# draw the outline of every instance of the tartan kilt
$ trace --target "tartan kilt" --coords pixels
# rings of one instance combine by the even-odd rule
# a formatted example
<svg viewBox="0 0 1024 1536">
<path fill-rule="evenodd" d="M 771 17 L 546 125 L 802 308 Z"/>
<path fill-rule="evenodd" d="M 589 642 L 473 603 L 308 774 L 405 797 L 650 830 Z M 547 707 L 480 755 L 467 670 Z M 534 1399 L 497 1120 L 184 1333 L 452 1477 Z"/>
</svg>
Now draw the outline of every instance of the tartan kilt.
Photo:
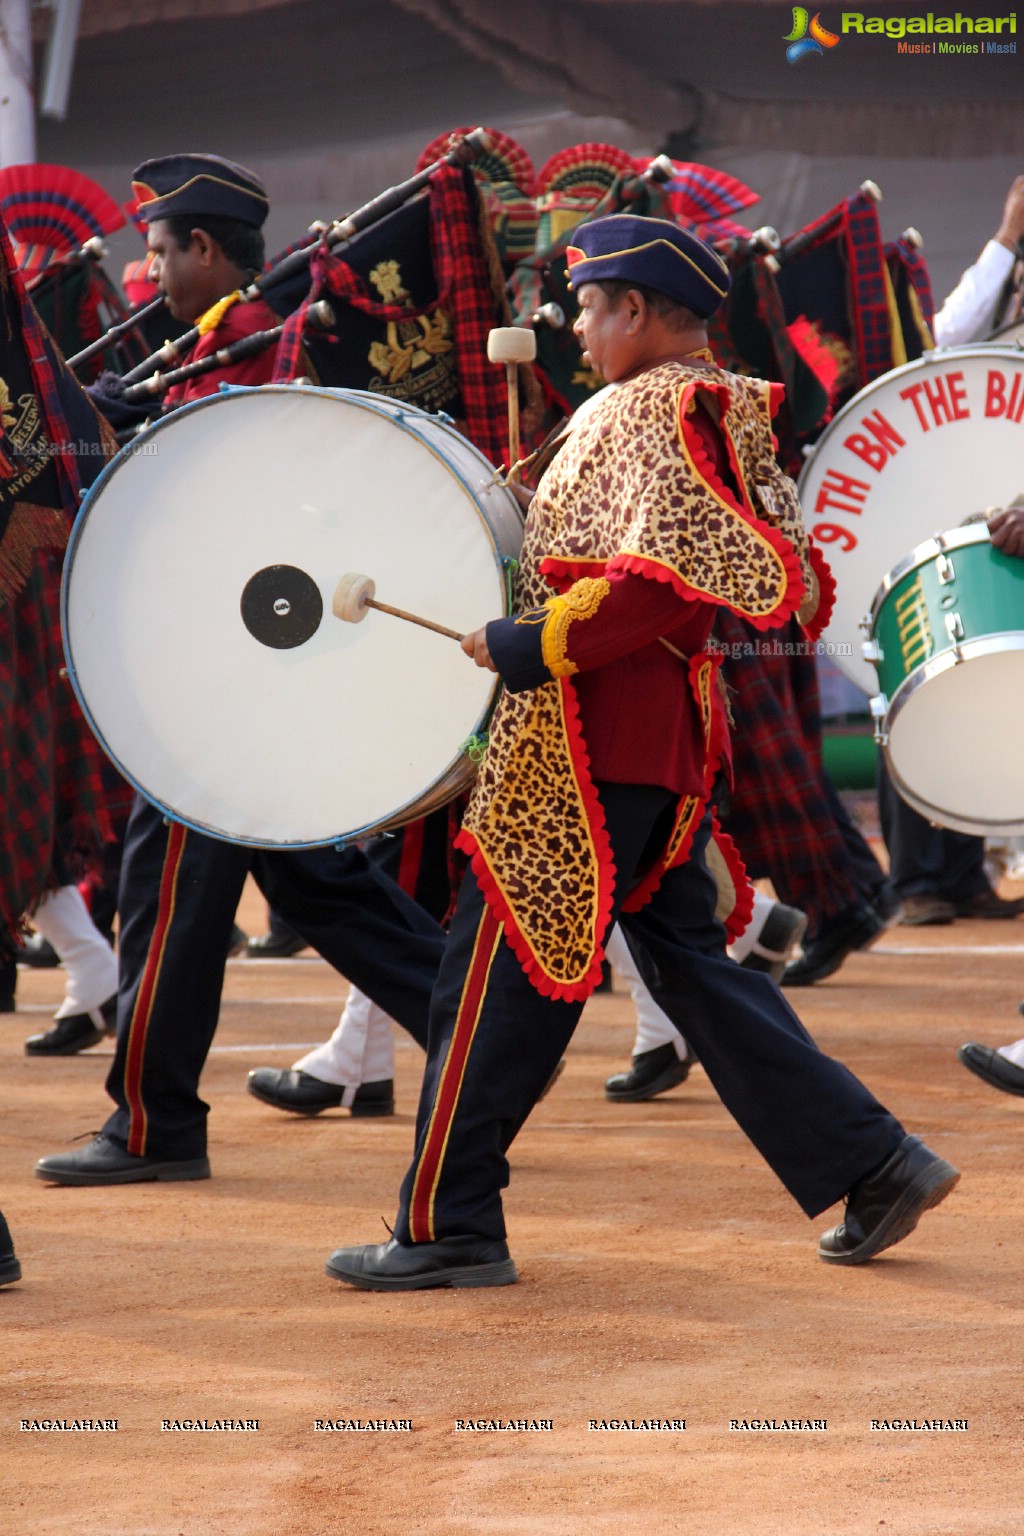
<svg viewBox="0 0 1024 1536">
<path fill-rule="evenodd" d="M 770 878 L 781 901 L 807 912 L 812 934 L 824 919 L 859 901 L 861 893 L 843 836 L 830 807 L 823 782 L 818 688 L 814 657 L 803 653 L 803 635 L 794 619 L 778 631 L 759 632 L 724 608 L 716 617 L 715 641 L 725 652 L 722 674 L 728 689 L 733 716 L 732 751 L 734 780 L 721 821 L 735 840 L 751 878 Z"/>
<path fill-rule="evenodd" d="M 112 773 L 79 708 L 69 681 L 60 675 L 64 664 L 60 625 L 61 553 L 41 551 L 22 590 L 0 607 L 0 801 L 5 809 L 0 825 L 0 925 L 0 946 L 17 930 L 23 916 L 55 882 L 54 863 L 84 866 L 115 833 L 111 813 L 127 803 L 131 794 L 121 778 Z"/>
</svg>

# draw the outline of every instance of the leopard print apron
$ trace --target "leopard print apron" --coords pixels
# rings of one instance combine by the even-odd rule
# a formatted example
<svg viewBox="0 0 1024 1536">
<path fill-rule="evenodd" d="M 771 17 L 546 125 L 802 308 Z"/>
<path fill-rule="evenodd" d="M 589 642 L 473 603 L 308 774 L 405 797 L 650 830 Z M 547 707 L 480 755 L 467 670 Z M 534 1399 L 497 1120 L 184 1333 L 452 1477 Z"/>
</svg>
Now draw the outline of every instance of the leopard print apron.
<svg viewBox="0 0 1024 1536">
<path fill-rule="evenodd" d="M 578 1000 L 590 994 L 600 977 L 615 874 L 601 809 L 591 778 L 569 662 L 564 660 L 567 627 L 596 613 L 608 588 L 605 572 L 619 568 L 671 583 L 683 598 L 725 605 L 761 629 L 789 619 L 814 585 L 796 489 L 775 463 L 772 447 L 769 385 L 708 367 L 672 362 L 657 367 L 616 388 L 580 423 L 545 476 L 530 508 L 513 605 L 522 622 L 545 624 L 544 655 L 556 680 L 535 689 L 501 696 L 459 841 L 470 857 L 483 892 L 532 982 L 543 995 Z M 689 659 L 690 685 L 705 728 L 705 794 L 683 798 L 664 856 L 626 903 L 631 910 L 648 899 L 667 869 L 685 860 L 728 735 L 716 682 L 717 658 L 707 654 Z M 700 447 L 700 438 L 679 425 L 695 407 L 697 390 L 718 419 L 741 500 L 717 480 Z M 720 842 L 738 890 L 746 882 L 724 839 Z"/>
</svg>

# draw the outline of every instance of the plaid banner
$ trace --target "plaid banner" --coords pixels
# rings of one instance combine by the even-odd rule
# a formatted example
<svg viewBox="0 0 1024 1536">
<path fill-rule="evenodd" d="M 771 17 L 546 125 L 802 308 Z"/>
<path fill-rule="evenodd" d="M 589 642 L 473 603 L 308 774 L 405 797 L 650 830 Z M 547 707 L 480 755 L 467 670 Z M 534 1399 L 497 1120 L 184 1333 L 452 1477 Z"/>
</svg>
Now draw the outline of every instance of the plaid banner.
<svg viewBox="0 0 1024 1536">
<path fill-rule="evenodd" d="M 63 550 L 84 489 L 101 471 L 112 442 L 84 393 L 65 366 L 28 299 L 5 229 L 0 225 L 0 471 L 0 805 L 0 920 L 9 934 L 51 881 L 55 857 L 67 858 L 111 835 L 99 751 L 64 677 L 60 626 L 60 587 Z"/>
<path fill-rule="evenodd" d="M 536 180 L 536 173 L 530 157 L 524 148 L 508 135 L 488 126 L 489 149 L 472 160 L 471 171 L 488 218 L 498 258 L 508 269 L 532 253 L 536 243 L 538 215 L 533 196 Z M 454 139 L 470 134 L 471 128 L 463 126 L 437 136 L 422 151 L 414 169 L 418 173 L 442 158 Z"/>
<path fill-rule="evenodd" d="M 906 361 L 914 360 L 933 347 L 934 304 L 929 273 L 918 246 L 904 235 L 885 246 L 885 257 L 902 333 L 902 350 Z"/>
<path fill-rule="evenodd" d="M 748 238 L 718 249 L 730 268 L 731 287 L 723 307 L 708 321 L 709 342 L 718 364 L 730 371 L 784 384 L 785 396 L 772 424 L 778 440 L 777 458 L 789 474 L 796 476 L 802 464 L 801 445 L 815 434 L 830 417 L 838 368 L 830 353 L 802 331 L 800 324 L 789 325 L 770 261 L 759 251 L 752 249 Z"/>
<path fill-rule="evenodd" d="M 53 259 L 39 277 L 28 280 L 28 291 L 35 310 L 63 356 L 72 356 L 97 339 L 113 325 L 127 318 L 128 311 L 101 264 L 92 257 L 74 254 Z M 105 367 L 126 371 L 149 354 L 134 332 L 130 332 L 114 346 L 94 358 L 80 371 L 84 382 L 92 382 Z M 166 337 L 168 326 L 175 324 L 167 318 L 158 346 Z"/>
<path fill-rule="evenodd" d="M 725 652 L 722 669 L 735 722 L 732 733 L 733 782 L 722 824 L 734 839 L 751 878 L 770 878 L 781 901 L 806 911 L 813 934 L 824 920 L 863 899 L 856 869 L 832 811 L 823 779 L 818 691 L 814 656 L 784 653 L 788 641 L 796 653 L 802 635 L 794 620 L 768 640 L 726 609 L 718 611 L 713 639 Z"/>
<path fill-rule="evenodd" d="M 428 192 L 366 230 L 338 255 L 321 246 L 311 260 L 312 287 L 306 303 L 288 319 L 278 351 L 275 380 L 288 382 L 306 370 L 305 359 L 311 360 L 321 383 L 368 390 L 452 415 L 470 440 L 496 464 L 506 456 L 504 372 L 487 360 L 487 332 L 506 318 L 492 282 L 478 199 L 471 175 L 443 165 L 430 180 Z M 336 309 L 336 323 L 326 339 L 302 336 L 306 308 L 319 297 L 329 297 Z"/>
<path fill-rule="evenodd" d="M 839 368 L 837 406 L 894 366 L 893 351 L 900 352 L 899 324 L 881 240 L 876 201 L 868 193 L 860 191 L 786 241 L 779 253 L 777 282 L 789 324 L 805 319 L 836 360 Z"/>
</svg>

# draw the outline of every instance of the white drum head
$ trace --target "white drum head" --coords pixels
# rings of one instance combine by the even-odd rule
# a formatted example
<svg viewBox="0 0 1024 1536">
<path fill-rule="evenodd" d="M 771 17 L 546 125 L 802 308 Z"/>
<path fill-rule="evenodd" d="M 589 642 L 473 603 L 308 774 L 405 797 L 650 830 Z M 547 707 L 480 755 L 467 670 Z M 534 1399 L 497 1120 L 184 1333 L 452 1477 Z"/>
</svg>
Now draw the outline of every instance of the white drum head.
<svg viewBox="0 0 1024 1536">
<path fill-rule="evenodd" d="M 72 538 L 65 580 L 65 637 L 73 680 L 93 727 L 113 759 L 149 798 L 185 823 L 230 840 L 268 846 L 304 846 L 346 839 L 395 820 L 459 763 L 461 744 L 482 727 L 493 700 L 494 677 L 471 664 L 454 641 L 372 610 L 360 624 L 341 623 L 330 610 L 338 578 L 353 570 L 373 576 L 378 598 L 464 633 L 505 612 L 502 556 L 479 499 L 492 470 L 469 443 L 430 417 L 337 392 L 283 386 L 227 393 L 172 414 L 115 461 L 90 494 Z M 485 491 L 513 548 L 520 519 L 507 492 Z"/>
<path fill-rule="evenodd" d="M 992 637 L 963 647 L 970 658 L 952 666 L 942 659 L 913 675 L 899 692 L 889 728 L 888 765 L 900 793 L 925 816 L 943 826 L 978 835 L 1016 835 L 1024 832 L 1024 714 L 1017 705 L 1024 692 L 1024 640 L 1024 636 Z"/>
<path fill-rule="evenodd" d="M 878 685 L 873 667 L 862 659 L 860 625 L 883 578 L 916 546 L 938 532 L 952 530 L 968 516 L 992 506 L 1005 506 L 1024 490 L 1024 355 L 1005 347 L 985 346 L 934 352 L 875 381 L 845 406 L 822 436 L 798 481 L 805 525 L 818 538 L 837 582 L 837 596 L 831 623 L 822 638 L 830 656 L 851 680 L 870 694 Z"/>
</svg>

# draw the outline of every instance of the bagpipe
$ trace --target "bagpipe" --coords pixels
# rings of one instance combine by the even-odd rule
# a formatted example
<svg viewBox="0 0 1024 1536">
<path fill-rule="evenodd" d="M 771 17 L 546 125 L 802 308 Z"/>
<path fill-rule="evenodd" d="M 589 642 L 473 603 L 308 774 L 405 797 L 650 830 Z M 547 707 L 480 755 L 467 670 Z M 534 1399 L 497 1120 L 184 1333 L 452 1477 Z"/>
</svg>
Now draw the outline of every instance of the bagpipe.
<svg viewBox="0 0 1024 1536">
<path fill-rule="evenodd" d="M 286 318 L 301 306 L 309 295 L 314 258 L 338 257 L 362 235 L 414 201 L 441 169 L 465 167 L 486 148 L 487 137 L 481 128 L 453 139 L 443 155 L 408 179 L 383 191 L 358 209 L 328 224 L 315 223 L 305 237 L 274 258 L 241 294 L 243 302 L 263 298 L 276 313 Z M 145 390 L 128 396 L 133 399 L 161 396 L 174 383 L 194 375 L 175 366 L 193 349 L 202 332 L 199 323 L 147 354 L 120 376 L 126 390 L 145 384 Z M 78 370 L 164 309 L 163 296 L 159 294 L 130 313 L 87 347 L 68 357 L 69 366 Z M 278 343 L 282 328 L 270 328 L 260 334 L 261 344 L 253 337 L 245 337 L 218 359 L 222 367 Z M 313 311 L 312 324 L 324 326 L 326 310 Z M 201 372 L 216 365 L 204 360 Z"/>
<path fill-rule="evenodd" d="M 695 162 L 638 159 L 610 144 L 586 143 L 556 153 L 537 172 L 523 147 L 500 131 L 478 128 L 440 136 L 424 149 L 413 175 L 342 218 L 317 226 L 267 265 L 241 296 L 264 299 L 282 322 L 198 361 L 189 359 L 199 326 L 133 358 L 125 351 L 167 312 L 159 294 L 127 313 L 121 308 L 110 327 L 68 358 L 81 377 L 115 349 L 123 400 L 136 411 L 163 398 L 169 388 L 212 368 L 226 368 L 264 347 L 278 347 L 275 380 L 306 377 L 326 386 L 362 389 L 452 416 L 483 451 L 502 458 L 505 403 L 498 372 L 485 360 L 488 330 L 510 324 L 536 331 L 537 363 L 517 368 L 525 441 L 534 446 L 556 420 L 582 404 L 603 382 L 584 367 L 572 327 L 577 307 L 565 274 L 565 248 L 581 222 L 619 211 L 673 219 L 714 244 L 730 266 L 733 291 L 710 327 L 712 346 L 724 367 L 783 383 L 787 396 L 778 425 L 781 461 L 795 474 L 805 451 L 845 400 L 888 369 L 914 359 L 931 345 L 932 293 L 913 231 L 884 246 L 872 194 L 866 187 L 785 241 L 768 227 L 752 231 L 737 221 L 759 200 L 756 193 L 731 176 Z"/>
</svg>

